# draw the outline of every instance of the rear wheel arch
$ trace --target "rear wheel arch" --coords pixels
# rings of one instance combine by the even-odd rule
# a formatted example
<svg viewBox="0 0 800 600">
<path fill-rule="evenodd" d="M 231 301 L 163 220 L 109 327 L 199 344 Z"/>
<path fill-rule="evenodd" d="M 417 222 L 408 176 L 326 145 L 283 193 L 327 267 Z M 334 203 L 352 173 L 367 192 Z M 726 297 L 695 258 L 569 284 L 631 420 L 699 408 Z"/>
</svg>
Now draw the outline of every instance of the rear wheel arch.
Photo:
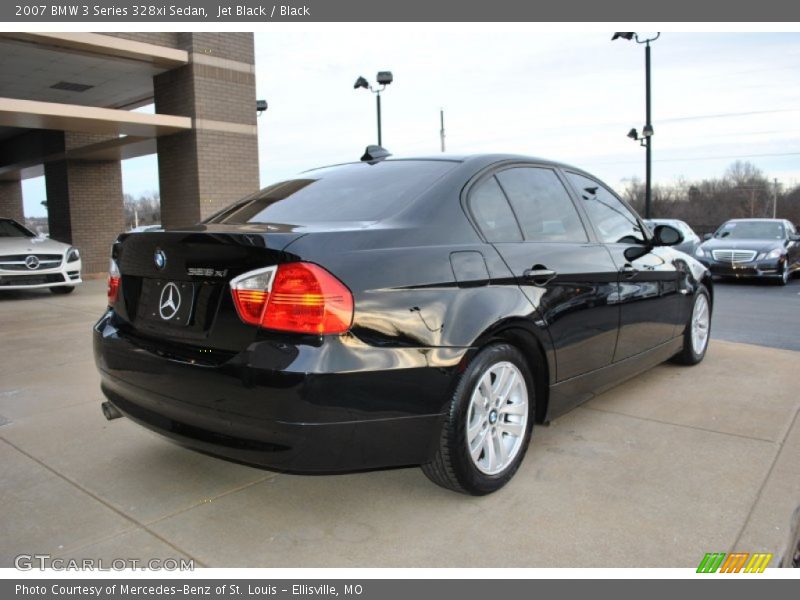
<svg viewBox="0 0 800 600">
<path fill-rule="evenodd" d="M 468 361 L 483 348 L 494 343 L 505 342 L 517 348 L 523 355 L 534 379 L 536 403 L 536 411 L 534 417 L 536 424 L 546 421 L 549 398 L 549 388 L 552 381 L 551 374 L 555 373 L 551 362 L 553 354 L 551 346 L 542 339 L 547 332 L 534 332 L 531 327 L 519 322 L 512 321 L 496 325 L 485 332 L 472 344 L 473 350 L 464 358 Z"/>
<path fill-rule="evenodd" d="M 714 296 L 713 281 L 712 277 L 710 273 L 706 273 L 703 278 L 701 282 L 705 288 L 708 294 L 709 298 L 709 304 L 713 314 L 714 302 Z"/>
</svg>

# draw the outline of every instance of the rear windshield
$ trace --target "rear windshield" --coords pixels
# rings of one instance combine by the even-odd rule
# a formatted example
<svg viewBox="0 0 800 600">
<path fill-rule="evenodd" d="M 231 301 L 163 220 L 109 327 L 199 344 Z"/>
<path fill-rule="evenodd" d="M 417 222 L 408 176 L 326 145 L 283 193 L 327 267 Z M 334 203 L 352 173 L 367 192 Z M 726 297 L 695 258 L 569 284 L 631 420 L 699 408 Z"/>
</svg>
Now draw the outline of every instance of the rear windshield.
<svg viewBox="0 0 800 600">
<path fill-rule="evenodd" d="M 446 173 L 455 167 L 456 163 L 449 161 L 398 160 L 379 162 L 375 164 L 357 163 L 319 169 L 302 174 L 299 178 L 277 183 L 262 190 L 209 219 L 211 223 L 237 224 L 260 223 L 278 223 L 291 224 L 315 222 L 356 221 L 376 221 L 398 212 Z"/>
<path fill-rule="evenodd" d="M 12 237 L 27 238 L 34 237 L 34 235 L 31 231 L 12 220 L 8 219 L 0 219 L 0 238 L 6 237 Z"/>
</svg>

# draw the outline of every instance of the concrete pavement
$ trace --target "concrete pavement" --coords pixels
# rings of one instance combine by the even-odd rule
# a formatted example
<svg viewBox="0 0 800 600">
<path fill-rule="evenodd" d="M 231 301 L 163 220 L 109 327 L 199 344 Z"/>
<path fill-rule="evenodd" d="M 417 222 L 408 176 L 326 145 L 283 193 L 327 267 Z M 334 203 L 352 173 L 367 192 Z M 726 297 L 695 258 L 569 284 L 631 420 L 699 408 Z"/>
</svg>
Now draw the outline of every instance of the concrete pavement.
<svg viewBox="0 0 800 600">
<path fill-rule="evenodd" d="M 63 558 L 194 558 L 198 566 L 319 567 L 327 566 L 394 567 L 696 566 L 706 552 L 739 550 L 781 553 L 792 513 L 800 501 L 800 438 L 797 352 L 713 340 L 706 361 L 694 368 L 665 364 L 610 391 L 546 427 L 538 427 L 524 464 L 511 484 L 492 496 L 474 499 L 434 487 L 416 468 L 332 476 L 302 476 L 279 474 L 219 460 L 178 447 L 124 419 L 108 422 L 101 416 L 99 382 L 91 357 L 90 327 L 104 308 L 104 283 L 93 280 L 68 297 L 39 292 L 0 294 L 0 497 L 0 566 L 10 566 L 17 554 L 49 553 Z"/>
</svg>

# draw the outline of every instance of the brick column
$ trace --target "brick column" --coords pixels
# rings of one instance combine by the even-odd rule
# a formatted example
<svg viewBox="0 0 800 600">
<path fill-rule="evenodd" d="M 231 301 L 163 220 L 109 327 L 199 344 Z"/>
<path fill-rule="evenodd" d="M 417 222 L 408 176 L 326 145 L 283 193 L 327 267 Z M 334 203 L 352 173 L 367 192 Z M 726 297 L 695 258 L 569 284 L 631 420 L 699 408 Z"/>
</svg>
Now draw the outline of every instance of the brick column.
<svg viewBox="0 0 800 600">
<path fill-rule="evenodd" d="M 18 179 L 13 181 L 0 181 L 0 217 L 11 218 L 24 225 L 24 212 L 21 182 Z"/>
<path fill-rule="evenodd" d="M 157 139 L 162 224 L 169 227 L 193 224 L 205 218 L 234 201 L 257 190 L 259 186 L 256 120 L 253 36 L 249 33 L 178 33 L 178 44 L 190 53 L 190 64 L 154 77 L 154 98 L 157 112 L 192 117 L 194 130 L 161 138 Z"/>
<path fill-rule="evenodd" d="M 81 251 L 84 274 L 99 274 L 107 271 L 111 244 L 124 229 L 121 170 L 120 161 L 88 161 L 62 160 L 44 164 L 48 208 L 48 219 L 51 239 L 74 245 Z M 64 133 L 64 144 L 66 149 L 82 146 L 94 142 L 102 141 L 102 137 L 89 134 Z"/>
</svg>

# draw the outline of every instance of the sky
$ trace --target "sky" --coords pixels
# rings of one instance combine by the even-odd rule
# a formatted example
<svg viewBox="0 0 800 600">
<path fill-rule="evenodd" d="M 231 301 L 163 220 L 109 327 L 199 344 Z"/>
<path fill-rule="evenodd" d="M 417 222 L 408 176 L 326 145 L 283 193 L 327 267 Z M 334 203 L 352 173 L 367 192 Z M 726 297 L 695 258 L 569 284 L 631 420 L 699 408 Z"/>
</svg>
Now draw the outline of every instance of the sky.
<svg viewBox="0 0 800 600">
<path fill-rule="evenodd" d="M 378 70 L 392 70 L 395 79 L 382 96 L 384 146 L 396 156 L 439 154 L 439 109 L 444 108 L 447 153 L 511 152 L 557 160 L 584 168 L 620 190 L 631 177 L 644 178 L 644 149 L 625 136 L 632 126 L 640 130 L 645 122 L 644 48 L 630 41 L 610 41 L 612 32 L 600 33 L 475 30 L 437 32 L 435 28 L 410 24 L 382 32 L 380 24 L 363 24 L 364 32 L 357 36 L 333 26 L 312 32 L 255 33 L 257 98 L 268 100 L 269 110 L 258 119 L 260 176 L 262 186 L 317 166 L 359 159 L 366 145 L 377 142 L 374 94 L 352 87 L 359 74 L 373 82 Z M 786 185 L 800 184 L 800 33 L 664 33 L 652 45 L 653 176 L 655 184 L 720 176 L 734 159 L 748 160 Z M 158 189 L 157 162 L 153 156 L 123 161 L 123 191 L 134 195 Z M 44 182 L 39 178 L 23 182 L 26 216 L 43 216 Z"/>
</svg>

